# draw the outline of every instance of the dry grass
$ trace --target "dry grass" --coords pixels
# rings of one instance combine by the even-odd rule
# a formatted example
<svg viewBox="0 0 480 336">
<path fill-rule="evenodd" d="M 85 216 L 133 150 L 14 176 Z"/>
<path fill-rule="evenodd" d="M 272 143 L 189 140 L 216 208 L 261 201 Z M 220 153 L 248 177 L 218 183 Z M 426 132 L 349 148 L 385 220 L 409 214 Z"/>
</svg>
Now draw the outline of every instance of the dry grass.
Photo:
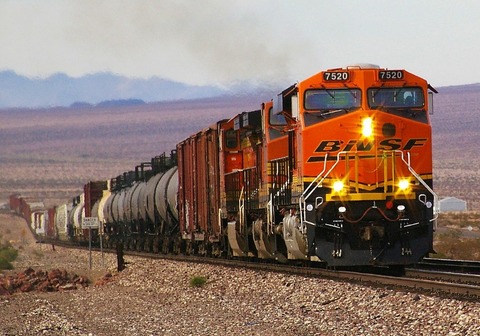
<svg viewBox="0 0 480 336">
<path fill-rule="evenodd" d="M 452 212 L 439 215 L 438 230 L 435 236 L 434 243 L 434 248 L 437 253 L 431 257 L 468 260 L 480 260 L 480 213 L 476 212 Z"/>
</svg>

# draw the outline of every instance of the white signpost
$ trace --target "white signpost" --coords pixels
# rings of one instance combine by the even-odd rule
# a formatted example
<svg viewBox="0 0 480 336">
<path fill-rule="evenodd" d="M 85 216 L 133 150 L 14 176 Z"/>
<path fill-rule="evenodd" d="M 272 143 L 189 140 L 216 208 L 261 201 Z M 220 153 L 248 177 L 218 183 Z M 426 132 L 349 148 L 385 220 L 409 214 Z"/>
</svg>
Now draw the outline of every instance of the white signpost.
<svg viewBox="0 0 480 336">
<path fill-rule="evenodd" d="M 99 221 L 98 217 L 85 217 L 83 218 L 82 227 L 84 229 L 98 229 L 99 227 Z"/>
<path fill-rule="evenodd" d="M 90 270 L 92 267 L 92 259 L 91 242 L 92 238 L 91 233 L 91 229 L 98 229 L 99 227 L 99 221 L 98 217 L 84 217 L 82 223 L 82 229 L 88 229 L 89 231 L 89 262 Z"/>
</svg>

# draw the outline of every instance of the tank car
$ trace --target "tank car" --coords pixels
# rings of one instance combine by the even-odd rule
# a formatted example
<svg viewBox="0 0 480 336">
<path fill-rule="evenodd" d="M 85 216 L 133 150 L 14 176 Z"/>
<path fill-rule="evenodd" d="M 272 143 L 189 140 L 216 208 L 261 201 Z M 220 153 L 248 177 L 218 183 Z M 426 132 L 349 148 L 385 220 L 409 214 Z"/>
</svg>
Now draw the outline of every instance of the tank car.
<svg viewBox="0 0 480 336">
<path fill-rule="evenodd" d="M 56 234 L 57 239 L 64 241 L 69 240 L 69 229 L 68 222 L 69 214 L 72 209 L 72 203 L 64 203 L 55 207 L 55 218 L 54 223 Z"/>
<path fill-rule="evenodd" d="M 177 191 L 176 184 L 176 159 L 174 153 L 168 157 L 164 154 L 157 157 L 152 158 L 150 162 L 145 162 L 136 167 L 135 171 L 130 171 L 110 180 L 109 190 L 104 192 L 103 221 L 107 238 L 107 245 L 114 247 L 118 243 L 124 244 L 127 248 L 155 252 L 163 251 L 167 252 L 172 250 L 173 242 L 177 237 L 178 227 L 176 211 L 176 195 Z"/>
</svg>

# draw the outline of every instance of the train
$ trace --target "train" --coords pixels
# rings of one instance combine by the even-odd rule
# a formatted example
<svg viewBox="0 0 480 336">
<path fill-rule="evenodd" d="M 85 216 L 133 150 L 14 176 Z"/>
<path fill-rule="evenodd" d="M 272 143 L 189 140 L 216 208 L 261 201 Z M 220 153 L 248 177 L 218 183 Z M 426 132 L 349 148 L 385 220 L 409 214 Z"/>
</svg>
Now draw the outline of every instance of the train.
<svg viewBox="0 0 480 336">
<path fill-rule="evenodd" d="M 371 64 L 356 64 L 344 67 L 325 70 L 288 87 L 269 101 L 261 103 L 257 110 L 241 112 L 229 119 L 220 120 L 179 142 L 173 150 L 138 164 L 135 168 L 107 181 L 91 181 L 86 184 L 82 193 L 66 203 L 30 216 L 29 223 L 37 234 L 53 239 L 85 241 L 91 239 L 112 247 L 121 244 L 127 248 L 155 253 L 177 253 L 224 258 L 243 258 L 284 263 L 321 262 L 330 267 L 349 267 L 374 265 L 395 267 L 414 264 L 433 251 L 433 236 L 438 215 L 438 198 L 433 189 L 431 115 L 433 111 L 433 94 L 437 92 L 426 80 L 403 69 L 390 69 Z M 22 212 L 17 205 L 23 199 L 18 195 L 11 195 L 11 207 Z"/>
</svg>

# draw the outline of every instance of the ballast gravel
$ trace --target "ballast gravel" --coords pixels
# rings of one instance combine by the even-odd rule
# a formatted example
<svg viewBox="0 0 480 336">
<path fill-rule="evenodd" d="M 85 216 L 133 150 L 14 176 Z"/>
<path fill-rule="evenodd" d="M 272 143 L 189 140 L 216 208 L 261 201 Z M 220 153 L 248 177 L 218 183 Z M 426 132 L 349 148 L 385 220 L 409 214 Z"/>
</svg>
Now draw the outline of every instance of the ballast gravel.
<svg viewBox="0 0 480 336">
<path fill-rule="evenodd" d="M 89 267 L 89 252 L 57 247 L 54 252 L 49 245 L 40 245 L 35 248 L 42 254 L 41 261 L 24 255 L 17 263 L 17 269 L 32 266 L 45 269 L 54 268 L 73 269 L 77 272 L 84 271 L 87 275 L 102 280 L 102 274 L 110 272 L 113 276 L 99 285 L 92 284 L 84 289 L 50 293 L 33 292 L 0 296 L 0 335 L 129 335 L 364 335 L 480 335 L 480 303 L 442 298 L 435 296 L 377 288 L 328 280 L 245 269 L 236 269 L 205 264 L 196 264 L 164 260 L 151 260 L 126 256 L 127 268 L 121 272 L 116 272 L 116 255 L 105 254 L 103 260 L 98 252 L 92 252 L 92 271 Z M 207 281 L 202 287 L 191 287 L 191 277 L 205 277 Z"/>
</svg>

